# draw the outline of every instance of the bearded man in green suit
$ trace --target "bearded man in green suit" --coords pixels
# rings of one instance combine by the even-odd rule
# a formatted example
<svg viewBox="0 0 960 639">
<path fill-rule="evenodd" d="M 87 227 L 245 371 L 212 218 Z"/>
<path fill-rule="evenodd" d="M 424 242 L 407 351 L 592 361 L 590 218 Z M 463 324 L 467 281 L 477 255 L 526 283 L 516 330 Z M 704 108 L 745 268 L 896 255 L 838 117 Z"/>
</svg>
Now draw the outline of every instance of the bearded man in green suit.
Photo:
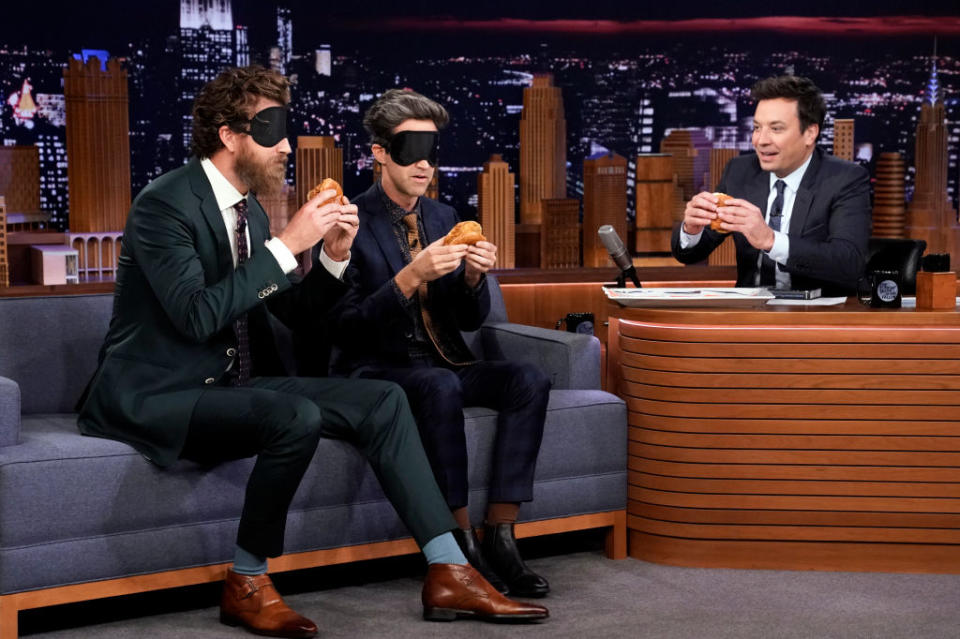
<svg viewBox="0 0 960 639">
<path fill-rule="evenodd" d="M 286 108 L 290 94 L 286 78 L 261 66 L 227 70 L 203 88 L 193 107 L 192 158 L 188 164 L 156 179 L 135 198 L 125 228 L 117 275 L 113 315 L 95 373 L 80 404 L 79 429 L 85 434 L 125 441 L 161 467 L 183 458 L 207 464 L 257 455 L 246 490 L 233 568 L 227 572 L 220 620 L 276 637 L 313 637 L 318 627 L 285 605 L 266 574 L 266 558 L 281 555 L 288 507 L 322 437 L 343 438 L 355 444 L 370 462 L 384 490 L 426 555 L 429 567 L 423 591 L 424 617 L 432 620 L 468 616 L 494 620 L 535 620 L 547 617 L 546 608 L 514 602 L 501 596 L 467 563 L 450 532 L 456 526 L 433 477 L 403 392 L 394 384 L 377 381 L 287 376 L 275 347 L 267 312 L 294 329 L 317 323 L 347 289 L 341 279 L 358 226 L 357 207 L 325 190 L 306 203 L 276 237 L 270 238 L 268 219 L 254 194 L 272 191 L 282 186 L 290 147 L 286 137 Z M 321 264 L 300 281 L 293 273 L 297 263 L 294 256 L 319 244 Z"/>
</svg>

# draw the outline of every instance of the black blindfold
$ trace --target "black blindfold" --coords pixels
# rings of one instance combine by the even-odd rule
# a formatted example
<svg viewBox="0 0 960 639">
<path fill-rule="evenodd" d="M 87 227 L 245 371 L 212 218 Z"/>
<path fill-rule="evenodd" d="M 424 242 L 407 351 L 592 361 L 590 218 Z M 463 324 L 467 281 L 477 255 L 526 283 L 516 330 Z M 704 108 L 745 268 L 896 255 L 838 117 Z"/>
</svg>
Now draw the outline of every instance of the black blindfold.
<svg viewBox="0 0 960 639">
<path fill-rule="evenodd" d="M 408 166 L 426 158 L 430 165 L 435 167 L 438 163 L 439 133 L 435 131 L 402 131 L 392 136 L 386 148 L 394 162 L 401 166 Z"/>
<path fill-rule="evenodd" d="M 267 148 L 271 148 L 287 137 L 287 109 L 283 107 L 268 107 L 255 114 L 250 120 L 237 122 L 248 125 L 248 129 L 242 131 L 248 133 L 257 144 Z"/>
</svg>

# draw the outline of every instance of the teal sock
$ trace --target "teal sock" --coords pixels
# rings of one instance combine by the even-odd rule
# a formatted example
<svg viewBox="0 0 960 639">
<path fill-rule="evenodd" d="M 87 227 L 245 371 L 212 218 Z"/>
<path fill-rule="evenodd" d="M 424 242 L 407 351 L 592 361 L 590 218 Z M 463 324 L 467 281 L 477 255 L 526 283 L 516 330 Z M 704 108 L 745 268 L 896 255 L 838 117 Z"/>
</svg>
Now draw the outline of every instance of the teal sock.
<svg viewBox="0 0 960 639">
<path fill-rule="evenodd" d="M 267 562 L 266 557 L 255 555 L 249 552 L 238 545 L 236 547 L 233 569 L 235 573 L 243 575 L 254 576 L 266 573 L 267 569 Z"/>
<path fill-rule="evenodd" d="M 426 558 L 427 564 L 455 564 L 466 565 L 468 562 L 451 532 L 447 532 L 437 536 L 432 539 L 422 547 L 422 551 Z"/>
</svg>

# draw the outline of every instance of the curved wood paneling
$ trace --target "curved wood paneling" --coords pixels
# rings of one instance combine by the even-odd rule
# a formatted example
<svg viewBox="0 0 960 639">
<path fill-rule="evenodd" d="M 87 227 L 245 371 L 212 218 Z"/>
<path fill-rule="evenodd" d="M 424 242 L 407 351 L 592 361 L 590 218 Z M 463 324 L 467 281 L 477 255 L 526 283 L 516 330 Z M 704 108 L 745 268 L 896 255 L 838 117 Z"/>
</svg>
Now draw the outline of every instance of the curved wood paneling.
<svg viewBox="0 0 960 639">
<path fill-rule="evenodd" d="M 680 565 L 784 568 L 960 572 L 960 314 L 954 312 L 876 311 L 851 304 L 834 309 L 611 309 L 611 384 L 627 401 L 629 412 L 629 483 L 628 526 L 631 530 L 631 556 Z"/>
</svg>

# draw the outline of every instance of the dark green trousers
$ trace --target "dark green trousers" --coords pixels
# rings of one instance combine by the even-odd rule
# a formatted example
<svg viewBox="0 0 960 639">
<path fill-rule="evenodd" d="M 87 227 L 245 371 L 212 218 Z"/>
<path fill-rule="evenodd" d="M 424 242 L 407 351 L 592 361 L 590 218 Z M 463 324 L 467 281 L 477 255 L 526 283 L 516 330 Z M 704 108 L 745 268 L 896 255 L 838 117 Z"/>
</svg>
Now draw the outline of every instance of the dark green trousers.
<svg viewBox="0 0 960 639">
<path fill-rule="evenodd" d="M 282 554 L 287 510 L 312 457 L 321 436 L 352 442 L 370 463 L 388 498 L 421 547 L 432 538 L 455 527 L 455 523 L 436 483 L 403 391 L 396 384 L 372 380 L 330 378 L 274 377 L 253 379 L 244 387 L 215 386 L 204 391 L 193 412 L 182 458 L 209 464 L 257 455 L 247 487 L 236 543 L 255 555 L 274 557 Z"/>
</svg>

